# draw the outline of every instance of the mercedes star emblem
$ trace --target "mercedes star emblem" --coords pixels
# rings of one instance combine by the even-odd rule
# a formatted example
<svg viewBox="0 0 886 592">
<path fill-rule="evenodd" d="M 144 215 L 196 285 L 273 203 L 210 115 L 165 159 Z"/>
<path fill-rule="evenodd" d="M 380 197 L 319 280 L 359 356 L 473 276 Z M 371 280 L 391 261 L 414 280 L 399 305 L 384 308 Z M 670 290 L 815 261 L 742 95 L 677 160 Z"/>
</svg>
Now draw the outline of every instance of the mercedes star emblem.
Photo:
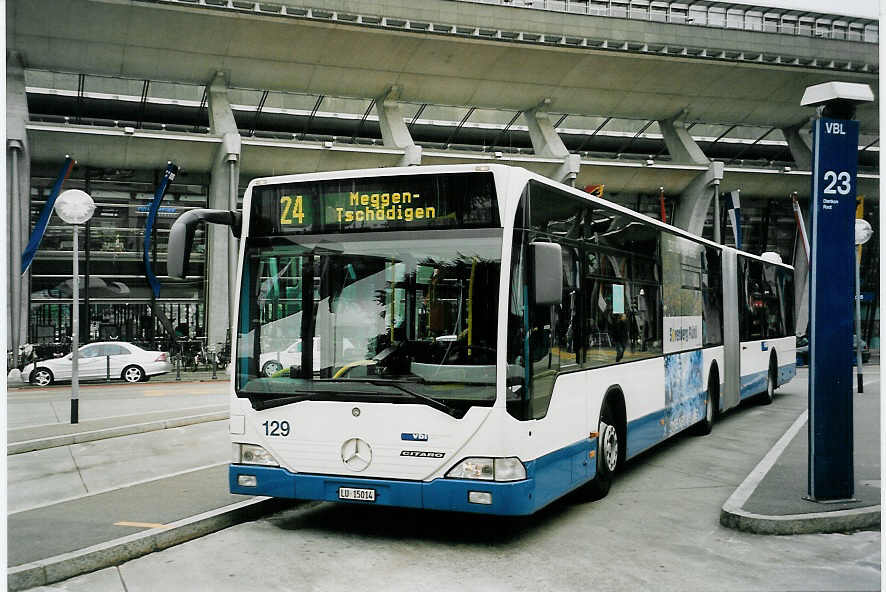
<svg viewBox="0 0 886 592">
<path fill-rule="evenodd" d="M 341 457 L 344 463 L 351 469 L 358 472 L 362 471 L 368 467 L 372 459 L 372 450 L 369 444 L 363 440 L 358 438 L 352 438 L 344 442 L 341 448 Z"/>
</svg>

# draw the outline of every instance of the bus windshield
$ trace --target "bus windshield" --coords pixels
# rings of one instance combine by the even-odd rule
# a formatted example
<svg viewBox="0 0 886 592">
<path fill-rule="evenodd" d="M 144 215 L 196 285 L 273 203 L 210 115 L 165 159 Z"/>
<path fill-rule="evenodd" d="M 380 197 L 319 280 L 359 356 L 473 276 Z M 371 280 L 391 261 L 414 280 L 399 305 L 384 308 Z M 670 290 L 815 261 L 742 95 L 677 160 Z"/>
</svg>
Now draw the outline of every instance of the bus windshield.
<svg viewBox="0 0 886 592">
<path fill-rule="evenodd" d="M 471 229 L 276 237 L 252 240 L 246 249 L 241 295 L 236 374 L 237 393 L 254 401 L 292 398 L 345 400 L 440 401 L 453 408 L 465 409 L 471 405 L 491 405 L 495 400 L 496 336 L 502 230 L 498 229 Z"/>
</svg>

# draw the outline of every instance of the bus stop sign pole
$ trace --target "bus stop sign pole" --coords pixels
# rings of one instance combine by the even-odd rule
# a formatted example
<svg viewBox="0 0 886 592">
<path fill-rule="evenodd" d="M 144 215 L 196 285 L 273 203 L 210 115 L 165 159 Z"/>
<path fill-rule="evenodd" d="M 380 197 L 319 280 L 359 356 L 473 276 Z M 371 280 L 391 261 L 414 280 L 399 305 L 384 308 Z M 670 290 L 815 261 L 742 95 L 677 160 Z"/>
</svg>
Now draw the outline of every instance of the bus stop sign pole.
<svg viewBox="0 0 886 592">
<path fill-rule="evenodd" d="M 858 122 L 853 120 L 856 102 L 843 96 L 841 83 L 827 83 L 808 88 L 802 104 L 822 106 L 814 122 L 811 227 L 809 347 L 810 351 L 808 449 L 808 500 L 822 502 L 852 499 L 854 492 L 852 372 L 855 247 L 854 232 L 858 151 Z M 825 92 L 817 95 L 809 93 L 814 89 Z M 865 87 L 870 94 L 867 86 L 852 84 L 847 87 Z"/>
</svg>

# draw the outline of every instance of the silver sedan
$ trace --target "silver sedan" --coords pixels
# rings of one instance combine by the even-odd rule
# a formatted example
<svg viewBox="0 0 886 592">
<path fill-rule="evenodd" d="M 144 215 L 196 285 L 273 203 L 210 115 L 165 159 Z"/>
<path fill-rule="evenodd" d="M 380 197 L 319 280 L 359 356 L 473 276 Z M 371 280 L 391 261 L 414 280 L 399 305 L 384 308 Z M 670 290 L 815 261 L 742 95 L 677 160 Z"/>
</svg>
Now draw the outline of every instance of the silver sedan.
<svg viewBox="0 0 886 592">
<path fill-rule="evenodd" d="M 80 348 L 78 359 L 78 375 L 80 380 L 90 380 L 106 378 L 119 379 L 132 383 L 143 382 L 152 376 L 170 372 L 172 367 L 165 352 L 155 351 L 148 351 L 128 342 L 111 341 L 91 343 Z M 61 358 L 40 361 L 27 365 L 22 371 L 22 379 L 35 385 L 46 386 L 56 381 L 70 380 L 72 376 L 73 355 L 69 354 Z"/>
</svg>

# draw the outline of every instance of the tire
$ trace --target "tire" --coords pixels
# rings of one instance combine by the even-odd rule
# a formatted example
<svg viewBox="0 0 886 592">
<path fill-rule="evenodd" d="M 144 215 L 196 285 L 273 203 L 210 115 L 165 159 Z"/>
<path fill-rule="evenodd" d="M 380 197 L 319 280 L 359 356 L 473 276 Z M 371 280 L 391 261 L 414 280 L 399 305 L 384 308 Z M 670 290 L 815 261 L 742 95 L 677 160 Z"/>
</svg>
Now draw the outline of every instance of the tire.
<svg viewBox="0 0 886 592">
<path fill-rule="evenodd" d="M 283 368 L 282 364 L 276 360 L 270 360 L 265 363 L 262 368 L 262 375 L 266 377 L 271 377 L 275 373 L 279 371 Z"/>
<path fill-rule="evenodd" d="M 611 407 L 611 403 L 607 401 L 602 410 L 598 430 L 598 447 L 596 457 L 596 476 L 587 486 L 587 490 L 591 499 L 601 499 L 607 495 L 611 487 L 614 475 L 617 471 L 623 454 L 618 428 L 616 424 L 617 418 Z"/>
<path fill-rule="evenodd" d="M 762 405 L 769 405 L 774 401 L 775 393 L 777 386 L 777 363 L 774 354 L 770 359 L 767 381 L 766 391 L 762 394 L 761 401 Z"/>
<path fill-rule="evenodd" d="M 712 431 L 714 422 L 718 414 L 719 404 L 719 377 L 715 367 L 709 374 L 708 387 L 705 394 L 705 414 L 702 420 L 692 427 L 692 434 L 699 436 L 709 435 Z"/>
<path fill-rule="evenodd" d="M 54 375 L 48 368 L 42 367 L 38 367 L 31 373 L 30 380 L 31 384 L 37 386 L 48 386 L 53 384 L 54 380 Z"/>
<path fill-rule="evenodd" d="M 124 369 L 121 374 L 121 378 L 128 383 L 138 383 L 143 381 L 145 377 L 145 372 L 141 367 L 133 365 L 125 368 Z"/>
</svg>

